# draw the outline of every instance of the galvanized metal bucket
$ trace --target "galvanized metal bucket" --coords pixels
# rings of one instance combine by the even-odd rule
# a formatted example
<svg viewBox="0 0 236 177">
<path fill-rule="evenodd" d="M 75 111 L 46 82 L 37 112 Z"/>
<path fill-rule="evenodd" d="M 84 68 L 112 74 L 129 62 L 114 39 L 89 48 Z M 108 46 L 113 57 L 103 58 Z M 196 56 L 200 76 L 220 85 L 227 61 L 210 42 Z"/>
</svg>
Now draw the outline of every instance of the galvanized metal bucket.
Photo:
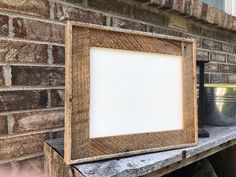
<svg viewBox="0 0 236 177">
<path fill-rule="evenodd" d="M 236 85 L 226 85 L 209 84 L 205 85 L 205 118 L 206 122 L 205 123 L 210 125 L 223 126 L 236 125 Z"/>
</svg>

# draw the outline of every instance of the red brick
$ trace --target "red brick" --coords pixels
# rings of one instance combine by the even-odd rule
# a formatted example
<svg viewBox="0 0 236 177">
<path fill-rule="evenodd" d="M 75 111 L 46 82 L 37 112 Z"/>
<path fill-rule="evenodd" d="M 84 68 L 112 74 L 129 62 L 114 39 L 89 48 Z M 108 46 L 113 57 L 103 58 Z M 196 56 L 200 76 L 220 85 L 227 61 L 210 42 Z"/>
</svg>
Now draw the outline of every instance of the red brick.
<svg viewBox="0 0 236 177">
<path fill-rule="evenodd" d="M 101 25 L 105 25 L 106 23 L 106 18 L 102 14 L 89 11 L 85 11 L 77 8 L 71 7 L 56 3 L 55 6 L 55 19 L 59 21 L 65 22 L 68 20 L 77 21 L 81 22 L 97 24 Z"/>
<path fill-rule="evenodd" d="M 198 36 L 194 36 L 187 34 L 182 33 L 184 34 L 180 35 L 180 37 L 189 38 L 190 39 L 194 39 L 196 43 L 196 47 L 200 47 L 201 45 L 201 37 Z"/>
<path fill-rule="evenodd" d="M 191 16 L 198 18 L 202 17 L 201 16 L 202 10 L 202 3 L 198 0 L 194 0 L 193 5 L 192 12 Z"/>
<path fill-rule="evenodd" d="M 33 109 L 46 108 L 47 104 L 47 99 L 48 101 L 47 95 L 47 91 L 2 91 L 0 94 L 0 112 L 3 111 L 12 111 L 29 109 Z"/>
<path fill-rule="evenodd" d="M 121 1 L 107 0 L 87 0 L 88 6 L 92 8 L 97 9 L 101 11 L 115 13 L 115 14 L 119 14 L 121 15 L 130 17 L 131 13 L 132 6 L 127 3 Z"/>
<path fill-rule="evenodd" d="M 0 66 L 0 87 L 5 86 L 4 74 L 3 67 Z"/>
<path fill-rule="evenodd" d="M 9 172 L 11 172 L 13 170 L 12 165 L 10 162 L 8 163 L 0 164 L 0 174 L 4 173 L 2 172 L 9 174 Z M 9 177 L 8 175 L 7 177 Z"/>
<path fill-rule="evenodd" d="M 227 24 L 229 15 L 227 13 L 223 12 L 222 14 L 223 14 L 222 20 L 220 24 L 219 25 L 220 27 L 225 28 L 227 27 Z"/>
<path fill-rule="evenodd" d="M 236 16 L 231 17 L 233 18 L 232 23 L 232 30 L 236 31 Z"/>
<path fill-rule="evenodd" d="M 165 0 L 154 0 L 156 1 L 150 0 L 146 0 L 147 1 L 149 6 L 154 7 L 163 7 L 165 4 Z M 141 2 L 143 1 L 145 3 L 144 1 L 146 1 L 144 0 L 135 0 Z"/>
<path fill-rule="evenodd" d="M 135 1 L 143 3 L 148 3 L 146 2 L 150 3 L 152 1 L 150 0 L 135 0 Z"/>
<path fill-rule="evenodd" d="M 162 28 L 158 27 L 152 27 L 152 32 L 155 33 L 168 35 L 182 37 L 183 35 L 184 34 L 178 31 L 167 29 Z M 187 37 L 186 35 L 185 37 Z"/>
<path fill-rule="evenodd" d="M 63 1 L 71 3 L 78 5 L 83 3 L 83 0 L 61 0 Z"/>
<path fill-rule="evenodd" d="M 65 48 L 60 46 L 53 46 L 52 49 L 53 63 L 56 64 L 65 64 Z"/>
<path fill-rule="evenodd" d="M 8 23 L 9 17 L 4 15 L 0 15 L 0 36 L 7 36 L 9 33 L 9 28 Z"/>
<path fill-rule="evenodd" d="M 218 65 L 219 69 L 220 72 L 231 73 L 235 73 L 236 70 L 235 65 L 223 64 L 218 64 L 219 66 Z"/>
<path fill-rule="evenodd" d="M 225 13 L 221 10 L 217 9 L 214 11 L 216 11 L 214 23 L 215 24 L 218 26 L 220 26 L 220 24 L 223 19 L 223 13 Z"/>
<path fill-rule="evenodd" d="M 198 50 L 196 51 L 197 59 L 198 60 L 207 60 L 205 61 L 209 60 L 209 52 L 208 51 Z"/>
<path fill-rule="evenodd" d="M 0 116 L 0 135 L 3 135 L 8 133 L 7 117 L 8 116 Z"/>
<path fill-rule="evenodd" d="M 214 50 L 218 50 L 219 51 L 221 47 L 221 44 L 218 42 L 212 40 L 206 39 L 202 39 L 202 48 Z"/>
<path fill-rule="evenodd" d="M 14 122 L 13 127 L 13 133 L 21 133 L 33 131 L 49 129 L 54 128 L 62 127 L 64 124 L 64 111 L 62 110 L 55 110 L 53 111 L 41 111 L 25 113 L 17 113 L 13 114 L 13 118 Z"/>
<path fill-rule="evenodd" d="M 55 24 L 38 21 L 34 20 L 18 18 L 13 18 L 13 27 L 14 37 L 27 39 L 36 40 L 41 40 L 46 41 L 63 43 L 64 41 L 64 26 Z"/>
<path fill-rule="evenodd" d="M 1 149 L 0 154 L 0 159 L 9 160 L 13 158 L 18 158 L 22 156 L 29 155 L 42 152 L 43 150 L 43 141 L 49 138 L 48 133 L 42 133 L 44 134 L 39 134 L 31 135 L 20 137 L 16 137 L 10 138 L 0 139 L 0 145 Z"/>
<path fill-rule="evenodd" d="M 214 7 L 208 6 L 207 11 L 207 15 L 205 19 L 206 21 L 212 24 L 214 23 L 216 14 L 216 9 Z"/>
<path fill-rule="evenodd" d="M 35 85 L 46 86 L 64 86 L 64 68 L 58 67 L 45 67 L 27 66 L 12 66 L 12 85 L 17 86 L 24 86 L 22 85 L 29 86 Z"/>
<path fill-rule="evenodd" d="M 137 8 L 135 6 L 133 9 L 133 15 L 134 19 L 140 20 L 142 21 L 149 22 L 153 24 L 162 26 L 166 26 L 169 19 L 169 17 L 164 15 L 153 12 L 149 10 Z"/>
<path fill-rule="evenodd" d="M 226 54 L 212 52 L 210 55 L 210 60 L 213 61 L 222 62 L 226 62 Z"/>
<path fill-rule="evenodd" d="M 236 82 L 236 75 L 234 74 L 230 75 L 228 75 L 227 78 L 227 83 L 235 84 Z"/>
<path fill-rule="evenodd" d="M 229 41 L 233 40 L 233 35 L 229 33 L 225 33 L 225 31 L 224 30 L 220 30 L 216 31 L 214 29 L 211 31 L 213 35 L 213 39 L 214 38 L 218 40 L 220 40 L 226 42 L 231 42 Z M 210 30 L 209 31 L 210 33 Z"/>
<path fill-rule="evenodd" d="M 227 61 L 228 63 L 232 63 L 236 64 L 236 55 L 228 55 Z"/>
<path fill-rule="evenodd" d="M 227 26 L 227 20 L 229 15 L 223 11 L 218 9 L 216 9 L 216 14 L 214 22 L 215 21 L 214 23 L 218 26 L 224 28 Z"/>
<path fill-rule="evenodd" d="M 207 16 L 208 6 L 208 4 L 204 3 L 202 3 L 201 8 L 202 8 L 201 12 L 201 16 L 200 17 L 202 20 L 206 20 Z"/>
<path fill-rule="evenodd" d="M 146 25 L 135 22 L 130 21 L 117 18 L 115 18 L 115 17 L 111 19 L 111 25 L 114 27 L 122 28 L 127 29 L 139 31 L 146 31 Z"/>
<path fill-rule="evenodd" d="M 43 169 L 43 156 L 38 156 L 40 157 L 36 157 L 28 159 L 22 161 L 18 161 L 11 164 L 10 162 L 2 165 L 0 165 L 0 174 L 5 177 L 14 177 L 18 176 L 23 177 L 45 177 Z M 3 175 L 4 174 L 6 175 Z"/>
<path fill-rule="evenodd" d="M 173 7 L 173 0 L 135 0 L 142 3 L 147 3 L 148 5 L 148 6 L 153 7 L 157 8 L 156 7 L 165 9 L 167 8 L 169 9 Z"/>
<path fill-rule="evenodd" d="M 187 14 L 191 15 L 192 13 L 193 4 L 193 0 L 185 0 L 184 11 L 185 14 Z"/>
<path fill-rule="evenodd" d="M 11 63 L 9 62 L 20 63 L 47 63 L 48 58 L 48 54 L 47 52 L 48 46 L 43 44 L 36 44 L 21 42 L 4 40 L 0 40 L 0 62 L 4 62 Z"/>
<path fill-rule="evenodd" d="M 174 5 L 175 0 L 165 0 L 165 3 L 163 7 L 168 9 L 172 9 Z"/>
<path fill-rule="evenodd" d="M 198 24 L 200 23 L 191 23 L 190 22 L 188 31 L 192 34 L 199 35 L 200 36 L 201 35 L 202 37 L 201 33 L 202 31 L 202 27 Z"/>
<path fill-rule="evenodd" d="M 173 10 L 175 10 L 182 13 L 184 12 L 185 0 L 175 0 L 173 6 Z"/>
<path fill-rule="evenodd" d="M 227 29 L 232 30 L 233 26 L 233 16 L 229 15 L 228 18 L 226 26 Z"/>
<path fill-rule="evenodd" d="M 227 80 L 225 79 L 227 79 L 226 76 L 227 75 L 221 74 L 210 74 L 210 83 L 226 83 Z"/>
<path fill-rule="evenodd" d="M 217 72 L 218 70 L 218 65 L 219 64 L 215 63 L 210 62 L 212 63 L 207 63 L 205 69 L 206 72 Z"/>
<path fill-rule="evenodd" d="M 35 16 L 49 18 L 50 14 L 50 8 L 48 0 L 39 0 L 35 1 L 29 0 L 18 1 L 14 0 L 2 0 L 4 1 L 0 1 L 0 9 L 8 11 L 11 11 L 19 13 L 33 15 Z"/>
<path fill-rule="evenodd" d="M 222 47 L 221 50 L 225 52 L 234 54 L 234 50 L 235 46 L 231 44 L 222 43 Z"/>
<path fill-rule="evenodd" d="M 64 90 L 51 90 L 51 106 L 54 107 L 59 107 L 64 106 L 64 102 L 65 98 L 63 97 L 65 97 L 64 92 Z"/>
<path fill-rule="evenodd" d="M 38 156 L 40 157 L 37 157 L 21 161 L 20 161 L 17 163 L 18 165 L 19 172 L 23 173 L 22 176 L 25 173 L 30 175 L 28 176 L 37 177 L 44 177 L 44 160 L 43 156 Z"/>
<path fill-rule="evenodd" d="M 201 45 L 201 38 L 196 36 L 193 36 L 190 38 L 195 39 L 196 45 L 196 47 L 200 47 Z"/>
</svg>

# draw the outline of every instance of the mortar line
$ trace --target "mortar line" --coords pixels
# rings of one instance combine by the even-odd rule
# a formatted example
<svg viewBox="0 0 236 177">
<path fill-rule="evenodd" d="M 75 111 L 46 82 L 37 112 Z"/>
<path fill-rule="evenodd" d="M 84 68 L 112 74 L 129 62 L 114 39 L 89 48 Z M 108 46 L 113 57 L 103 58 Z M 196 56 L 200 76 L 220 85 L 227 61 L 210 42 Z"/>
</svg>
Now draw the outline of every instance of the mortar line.
<svg viewBox="0 0 236 177">
<path fill-rule="evenodd" d="M 212 61 L 206 65 L 215 64 L 222 64 L 231 66 L 235 66 L 236 68 L 236 65 L 233 63 L 222 62 L 218 61 L 210 60 L 208 61 Z"/>
<path fill-rule="evenodd" d="M 60 46 L 64 47 L 65 45 L 65 44 L 53 42 L 47 41 L 40 41 L 27 39 L 17 38 L 14 37 L 14 38 L 5 37 L 1 36 L 0 39 L 1 40 L 13 41 L 20 42 L 30 43 L 37 44 L 42 44 L 53 45 Z"/>
<path fill-rule="evenodd" d="M 54 15 L 55 5 L 52 1 L 49 1 L 50 6 L 49 4 L 50 12 L 50 19 L 53 20 L 55 19 Z"/>
<path fill-rule="evenodd" d="M 29 132 L 18 134 L 5 135 L 1 135 L 0 138 L 2 140 L 12 138 L 22 137 L 27 136 L 39 134 L 54 132 L 63 131 L 64 129 L 64 127 L 60 127 L 62 128 L 47 129 L 36 131 Z"/>
<path fill-rule="evenodd" d="M 14 111 L 0 112 L 1 117 L 2 116 L 5 116 L 9 114 L 17 114 L 24 113 L 39 112 L 54 111 L 60 110 L 64 110 L 64 107 L 57 107 L 53 108 L 48 108 L 42 109 L 38 109 L 24 110 Z"/>
<path fill-rule="evenodd" d="M 229 76 L 227 75 L 235 75 L 235 73 L 234 72 L 230 73 L 224 72 L 219 72 L 215 71 L 217 72 L 209 71 L 205 71 L 205 74 L 214 74 L 225 75 Z"/>
<path fill-rule="evenodd" d="M 221 51 L 210 49 L 201 48 L 197 47 L 196 49 L 198 50 L 211 52 L 212 53 L 217 53 L 229 55 L 236 55 L 236 54 L 224 52 L 225 51 Z"/>
<path fill-rule="evenodd" d="M 0 62 L 0 66 L 27 66 L 31 67 L 29 66 L 34 67 L 46 67 L 61 68 L 65 68 L 65 65 L 57 64 L 44 64 L 30 63 L 12 63 L 4 62 Z"/>
<path fill-rule="evenodd" d="M 36 90 L 46 90 L 51 89 L 64 90 L 65 88 L 65 86 L 49 87 L 35 86 L 36 87 L 32 86 L 12 86 L 10 87 L 0 87 L 0 92 L 11 91 L 29 91 L 33 90 L 31 91 Z"/>
<path fill-rule="evenodd" d="M 57 21 L 53 20 L 48 19 L 50 18 L 46 18 L 38 17 L 33 15 L 27 14 L 21 14 L 16 12 L 4 10 L 0 9 L 0 14 L 2 15 L 6 15 L 13 18 L 20 18 L 18 17 L 22 18 L 32 20 L 43 22 L 50 23 L 50 24 L 63 25 L 63 26 L 66 25 L 62 22 Z"/>
<path fill-rule="evenodd" d="M 51 108 L 51 90 L 47 90 L 47 94 L 48 98 L 47 103 L 47 108 Z"/>
<path fill-rule="evenodd" d="M 51 65 L 53 64 L 53 60 L 52 49 L 52 45 L 48 45 L 47 54 L 48 52 L 48 64 Z"/>
<path fill-rule="evenodd" d="M 0 160 L 0 165 L 11 162 L 16 162 L 25 160 L 37 157 L 43 156 L 43 152 L 38 152 L 40 153 L 29 154 L 31 155 L 26 155 L 16 158 L 12 158 L 5 160 Z"/>
<path fill-rule="evenodd" d="M 8 87 L 12 85 L 12 71 L 10 66 L 8 65 L 4 66 L 3 67 L 3 75 L 6 87 L 7 86 Z"/>
<path fill-rule="evenodd" d="M 9 16 L 9 21 L 8 22 L 9 28 L 8 26 L 9 30 L 9 35 L 8 35 L 11 39 L 14 35 L 13 28 L 13 23 L 12 25 L 13 18 Z"/>
<path fill-rule="evenodd" d="M 14 123 L 13 114 L 11 113 L 10 112 L 7 116 L 7 122 L 8 130 L 8 134 L 12 134 L 13 133 L 13 129 Z"/>
</svg>

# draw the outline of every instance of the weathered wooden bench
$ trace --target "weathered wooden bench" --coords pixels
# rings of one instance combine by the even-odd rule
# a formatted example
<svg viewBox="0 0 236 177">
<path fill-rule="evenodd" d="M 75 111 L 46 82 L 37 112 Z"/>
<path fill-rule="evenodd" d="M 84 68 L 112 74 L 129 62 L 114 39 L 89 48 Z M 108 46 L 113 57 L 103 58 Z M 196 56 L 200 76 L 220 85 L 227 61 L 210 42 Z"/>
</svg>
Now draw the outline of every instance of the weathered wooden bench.
<svg viewBox="0 0 236 177">
<path fill-rule="evenodd" d="M 142 176 L 149 177 L 157 177 L 162 176 L 183 167 L 216 153 L 232 146 L 236 144 L 236 126 L 226 127 L 211 127 L 209 126 L 205 128 L 210 134 L 210 138 L 200 139 L 198 146 L 193 147 L 174 150 L 139 155 L 130 157 L 113 159 L 91 163 L 68 165 L 65 164 L 63 158 L 64 148 L 63 139 L 58 139 L 46 141 L 44 145 L 45 165 L 45 169 L 47 177 L 79 177 L 83 176 L 90 177 L 123 176 L 128 177 Z"/>
</svg>

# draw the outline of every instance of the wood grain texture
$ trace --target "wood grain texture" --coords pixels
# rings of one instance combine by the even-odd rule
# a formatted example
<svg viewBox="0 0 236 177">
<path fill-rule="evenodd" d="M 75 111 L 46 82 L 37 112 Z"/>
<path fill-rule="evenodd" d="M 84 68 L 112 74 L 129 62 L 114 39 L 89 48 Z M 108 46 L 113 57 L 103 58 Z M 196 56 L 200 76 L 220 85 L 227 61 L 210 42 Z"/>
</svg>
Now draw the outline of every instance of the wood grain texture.
<svg viewBox="0 0 236 177">
<path fill-rule="evenodd" d="M 195 58 L 194 53 L 195 47 L 194 41 L 185 39 L 159 35 L 152 35 L 149 33 L 136 32 L 80 23 L 68 22 L 66 28 L 66 68 L 65 121 L 65 162 L 69 164 L 94 160 L 98 160 L 120 156 L 133 155 L 140 153 L 144 153 L 189 146 L 196 145 L 197 141 L 196 106 L 195 77 Z M 90 72 L 89 51 L 90 47 L 95 47 L 108 48 L 165 54 L 182 56 L 183 90 L 183 109 L 184 130 L 136 134 L 89 139 L 89 104 Z"/>
<path fill-rule="evenodd" d="M 184 124 L 185 128 L 185 140 L 188 144 L 194 141 L 197 142 L 198 134 L 196 131 L 198 129 L 195 129 L 197 122 L 197 101 L 195 96 L 192 95 L 196 95 L 196 66 L 196 61 L 195 50 L 196 52 L 195 44 L 188 43 L 184 42 L 182 42 L 182 53 L 183 59 L 182 63 L 183 71 L 183 95 L 184 97 L 182 101 L 183 101 L 183 116 L 185 120 Z"/>
<path fill-rule="evenodd" d="M 72 64 L 72 77 L 73 83 L 72 92 L 73 96 L 72 101 L 73 106 L 71 124 L 73 125 L 71 139 L 72 137 L 72 146 L 71 153 L 72 159 L 87 157 L 89 156 L 89 150 L 90 152 L 89 143 L 89 89 L 90 87 L 89 82 L 90 72 L 89 70 L 90 66 L 89 62 L 90 32 L 90 28 L 83 28 L 74 31 L 73 34 L 72 59 L 73 57 Z"/>
<path fill-rule="evenodd" d="M 59 153 L 46 143 L 44 143 L 44 162 L 45 176 L 48 177 L 83 177 L 83 175 L 77 170 L 73 168 L 73 166 L 66 165 L 63 158 Z"/>
<path fill-rule="evenodd" d="M 95 47 L 108 48 L 127 50 L 155 53 L 161 54 L 178 55 L 182 55 L 181 50 L 182 50 L 181 45 L 181 41 L 175 41 L 167 39 L 162 39 L 145 36 L 138 35 L 119 32 L 108 31 L 100 30 L 93 30 L 93 32 L 91 32 L 91 46 Z"/>
<path fill-rule="evenodd" d="M 72 26 L 71 22 L 69 22 L 66 24 L 65 31 L 65 55 L 65 66 L 66 64 L 65 71 L 65 115 L 64 124 L 66 128 L 65 133 L 64 131 L 65 147 L 66 151 L 65 152 L 65 161 L 68 162 L 71 160 L 71 129 L 72 109 L 72 96 L 73 98 L 72 91 L 72 86 L 73 88 L 72 82 L 73 84 L 72 75 L 72 31 Z"/>
</svg>

